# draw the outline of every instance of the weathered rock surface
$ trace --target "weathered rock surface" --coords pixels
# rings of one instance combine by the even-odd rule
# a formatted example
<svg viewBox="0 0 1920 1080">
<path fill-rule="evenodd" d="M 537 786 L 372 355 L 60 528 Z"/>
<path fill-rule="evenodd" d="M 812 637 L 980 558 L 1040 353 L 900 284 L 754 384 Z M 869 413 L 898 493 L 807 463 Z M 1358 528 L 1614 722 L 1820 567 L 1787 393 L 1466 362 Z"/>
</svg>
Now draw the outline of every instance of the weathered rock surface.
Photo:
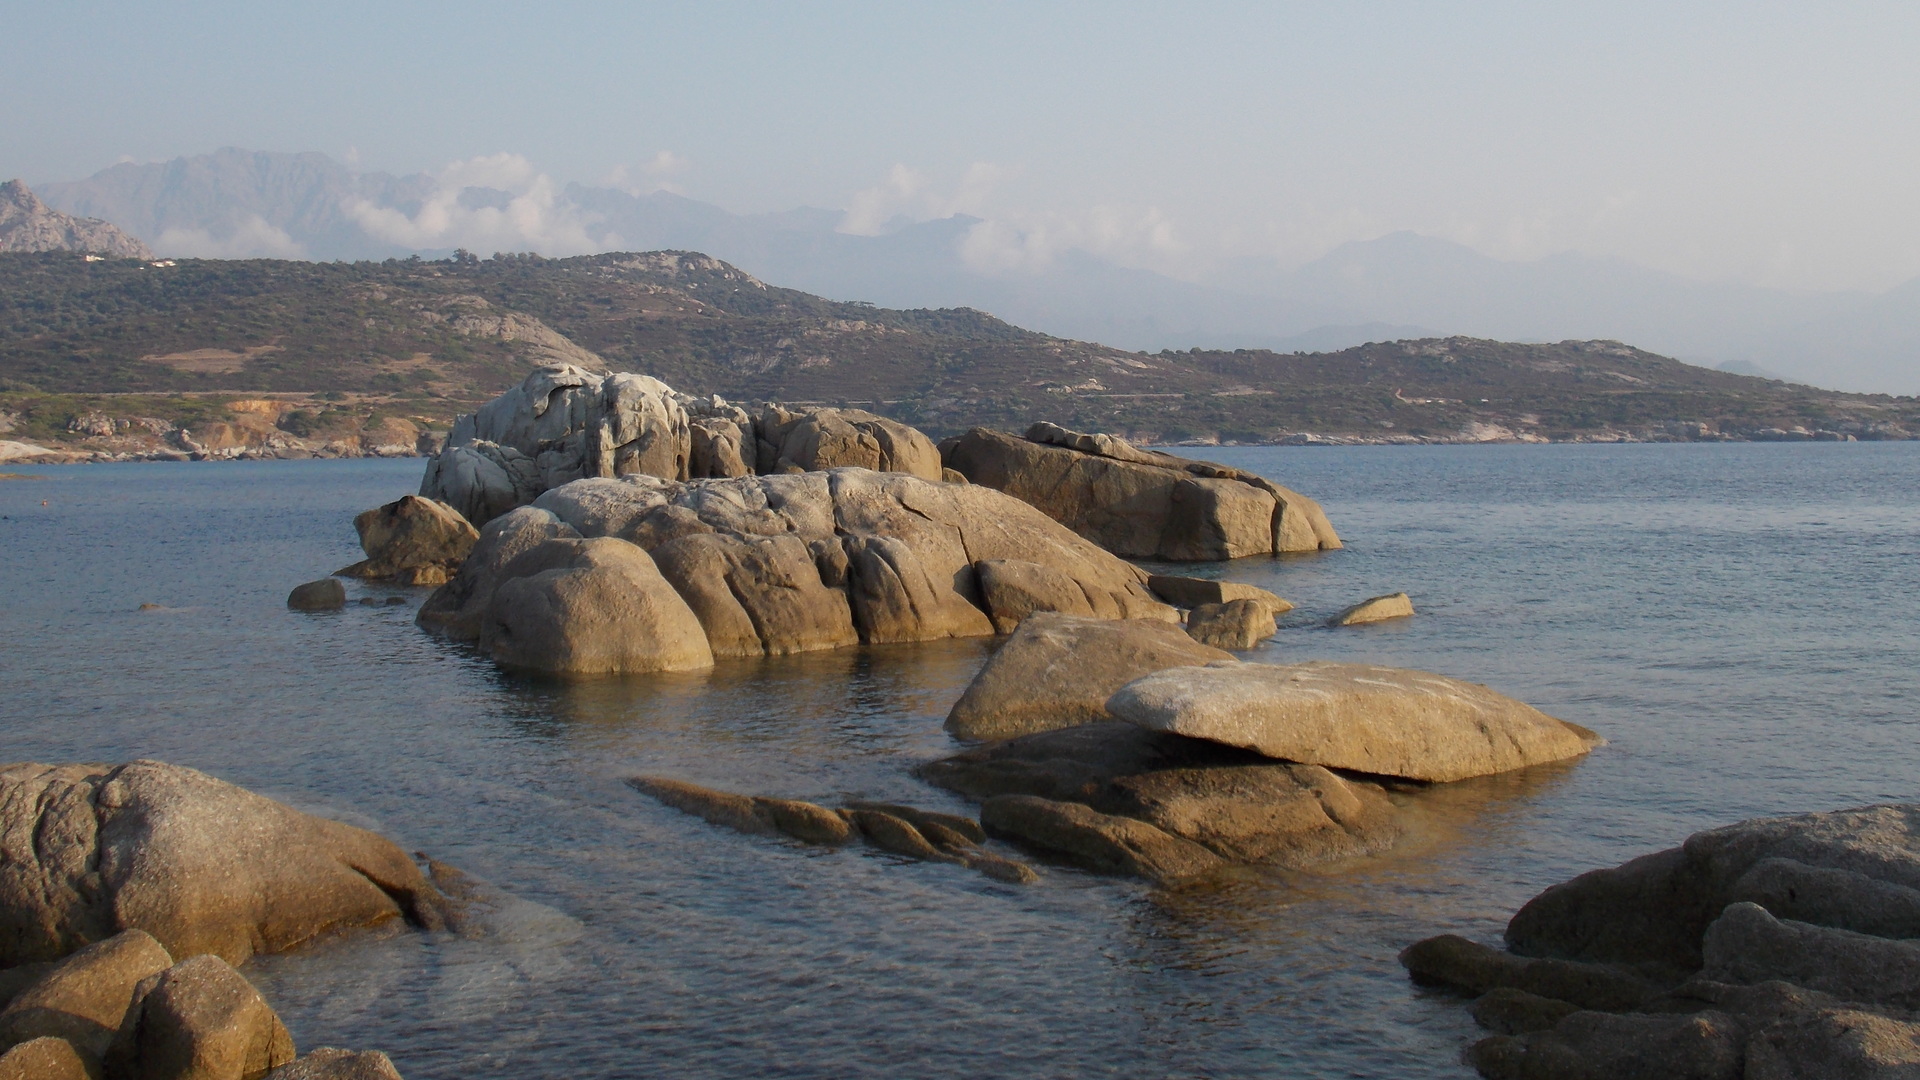
<svg viewBox="0 0 1920 1080">
<path fill-rule="evenodd" d="M 41 1037 L 20 1044 L 0 1055 L 0 1080 L 93 1080 L 86 1062 L 70 1043 L 56 1037 Z"/>
<path fill-rule="evenodd" d="M 1172 667 L 1232 659 L 1229 653 L 1193 641 L 1175 624 L 1148 620 L 1112 620 L 1043 612 L 1028 617 L 982 668 L 947 716 L 946 730 L 966 739 L 1001 739 L 1112 719 L 1105 702 L 1118 689 L 1140 676 Z"/>
<path fill-rule="evenodd" d="M 478 531 L 447 504 L 411 495 L 357 515 L 354 524 L 367 559 L 337 572 L 343 576 L 395 580 L 403 584 L 440 585 L 455 573 L 470 553 L 479 536 Z"/>
<path fill-rule="evenodd" d="M 1222 649 L 1250 649 L 1278 633 L 1272 610 L 1258 600 L 1243 598 L 1220 604 L 1205 604 L 1195 608 L 1189 613 L 1186 630 L 1189 636 L 1200 643 Z"/>
<path fill-rule="evenodd" d="M 401 1075 L 386 1054 L 376 1051 L 353 1051 L 330 1047 L 319 1047 L 267 1074 L 267 1080 L 402 1080 Z"/>
<path fill-rule="evenodd" d="M 1293 610 L 1294 605 L 1271 592 L 1253 585 L 1202 578 L 1156 574 L 1149 577 L 1148 584 L 1151 591 L 1169 604 L 1187 608 L 1195 608 L 1212 604 L 1224 604 L 1243 599 L 1259 601 L 1275 616 Z"/>
<path fill-rule="evenodd" d="M 965 475 L 970 482 L 1011 493 L 1116 554 L 1131 557 L 1199 561 L 1340 547 L 1339 539 L 1316 502 L 1255 475 L 1224 466 L 1140 450 L 1115 437 L 1070 432 L 1050 424 L 1036 424 L 1024 438 L 978 428 L 947 445 L 944 464 Z"/>
<path fill-rule="evenodd" d="M 544 672 L 572 674 L 615 674 L 699 670 L 713 666 L 713 655 L 699 620 L 644 550 L 619 539 L 549 539 L 519 555 L 501 571 L 502 579 L 492 592 L 479 645 L 503 666 Z"/>
<path fill-rule="evenodd" d="M 1027 505 L 990 489 L 928 481 L 910 475 L 845 468 L 824 472 L 675 482 L 640 476 L 578 480 L 540 495 L 534 508 L 515 511 L 487 527 L 460 572 L 421 609 L 419 623 L 456 638 L 479 639 L 489 606 L 498 607 L 510 581 L 554 568 L 527 553 L 571 534 L 638 548 L 693 613 L 715 657 L 774 655 L 845 646 L 993 634 L 992 611 L 1004 619 L 1057 601 L 1105 618 L 1175 620 L 1178 615 L 1145 589 L 1145 573 L 1075 535 Z M 982 590 L 980 566 L 988 564 L 992 590 Z M 1033 587 L 1005 587 L 1010 579 Z"/>
<path fill-rule="evenodd" d="M 1314 662 L 1284 666 L 1220 661 L 1203 667 L 1174 668 L 1141 678 L 1118 691 L 1106 706 L 1116 717 L 1143 727 L 1243 747 L 1272 758 L 1422 781 L 1446 782 L 1580 756 L 1600 742 L 1595 735 L 1481 686 L 1423 672 L 1361 664 Z"/>
<path fill-rule="evenodd" d="M 1920 806 L 1895 805 L 1750 821 L 1693 835 L 1680 847 L 1576 878 L 1536 896 L 1508 925 L 1508 953 L 1447 936 L 1415 944 L 1401 958 L 1416 978 L 1486 995 L 1475 1006 L 1476 1019 L 1501 1033 L 1473 1045 L 1467 1059 L 1493 1078 L 1710 1077 L 1749 1080 L 1897 1077 L 1920 1073 L 1920 945 L 1911 940 L 1920 867 L 1914 825 L 1920 822 Z M 1675 987 L 1634 1001 L 1645 987 Z"/>
<path fill-rule="evenodd" d="M 994 559 L 974 564 L 983 604 L 997 634 L 1010 634 L 1035 612 L 1053 612 L 1082 616 L 1094 616 L 1093 606 L 1072 575 L 1028 560 Z"/>
<path fill-rule="evenodd" d="M 126 1080 L 254 1080 L 295 1059 L 293 1040 L 279 1018 L 247 980 L 219 956 L 199 954 L 141 982 L 107 1057 L 107 1074 Z"/>
<path fill-rule="evenodd" d="M 1245 751 L 1202 740 L 1151 732 L 1124 723 L 1097 723 L 1016 738 L 922 765 L 917 772 L 930 782 L 983 801 L 983 823 L 1005 837 L 1100 872 L 1135 873 L 1161 881 L 1234 862 L 1302 867 L 1383 850 L 1402 832 L 1394 808 L 1378 786 L 1346 779 L 1323 768 L 1272 761 Z M 992 817 L 985 808 L 1001 796 L 1026 796 L 1035 801 L 1007 803 Z M 1196 846 L 1209 856 L 1200 860 L 1188 845 Z M 1183 842 L 1170 845 L 1157 838 L 1163 835 Z M 1117 820 L 1151 827 L 1145 832 Z"/>
<path fill-rule="evenodd" d="M 421 496 L 447 504 L 472 524 L 482 525 L 515 508 L 532 502 L 544 489 L 535 459 L 512 447 L 483 440 L 476 440 L 458 445 L 448 445 L 428 461 L 419 492 Z"/>
<path fill-rule="evenodd" d="M 628 784 L 669 806 L 714 824 L 752 835 L 784 835 L 807 843 L 839 845 L 857 837 L 883 851 L 911 858 L 962 864 L 993 878 L 1013 883 L 1030 883 L 1038 878 L 1031 868 L 980 849 L 987 836 L 981 826 L 969 819 L 892 804 L 857 801 L 837 811 L 802 801 L 735 794 L 661 777 L 631 777 Z"/>
<path fill-rule="evenodd" d="M 346 603 L 346 594 L 344 586 L 332 577 L 298 585 L 289 594 L 287 602 L 288 609 L 302 611 L 324 611 L 341 609 Z"/>
<path fill-rule="evenodd" d="M 1349 607 L 1330 620 L 1331 625 L 1340 626 L 1361 625 L 1414 616 L 1415 611 L 1407 594 L 1402 592 L 1373 597 Z"/>
<path fill-rule="evenodd" d="M 753 427 L 757 441 L 757 471 L 765 475 L 794 471 L 817 471 L 850 466 L 884 472 L 903 472 L 936 482 L 942 479 L 940 452 L 926 435 L 907 425 L 857 409 L 821 408 L 797 411 L 771 404 L 763 412 Z"/>
<path fill-rule="evenodd" d="M 66 1041 L 86 1060 L 97 1064 L 102 1060 L 117 1033 L 141 982 L 173 966 L 172 956 L 150 935 L 136 928 L 82 948 L 62 959 L 0 1011 L 0 1049 L 46 1036 Z"/>
<path fill-rule="evenodd" d="M 150 760 L 117 766 L 16 764 L 0 768 L 0 965 L 52 960 L 134 928 L 150 934 L 174 957 L 210 952 L 237 964 L 254 953 L 284 950 L 332 929 L 376 924 L 399 917 L 426 928 L 444 925 L 446 902 L 401 849 L 371 832 L 306 814 L 193 770 Z"/>
</svg>

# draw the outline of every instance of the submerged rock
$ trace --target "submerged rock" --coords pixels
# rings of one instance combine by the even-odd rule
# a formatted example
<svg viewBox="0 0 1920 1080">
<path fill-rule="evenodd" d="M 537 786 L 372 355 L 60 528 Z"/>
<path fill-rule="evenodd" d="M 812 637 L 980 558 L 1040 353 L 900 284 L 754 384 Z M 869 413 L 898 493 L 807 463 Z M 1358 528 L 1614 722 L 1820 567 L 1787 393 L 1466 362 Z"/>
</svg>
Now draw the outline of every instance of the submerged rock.
<svg viewBox="0 0 1920 1080">
<path fill-rule="evenodd" d="M 1429 673 L 1371 665 L 1313 662 L 1285 666 L 1229 662 L 1171 669 L 1138 679 L 1117 692 L 1106 706 L 1116 717 L 1143 727 L 1247 748 L 1272 758 L 1421 781 L 1446 782 L 1580 756 L 1601 742 L 1594 734 L 1480 686 Z"/>
<path fill-rule="evenodd" d="M 1108 550 L 1127 557 L 1203 561 L 1340 547 L 1340 541 L 1317 503 L 1255 475 L 1224 466 L 1140 450 L 1115 437 L 1075 433 L 1050 424 L 1036 424 L 1024 439 L 978 427 L 945 446 L 944 463 L 966 476 L 971 483 L 1002 490 L 1029 503 Z"/>
<path fill-rule="evenodd" d="M 367 558 L 336 573 L 351 577 L 392 580 L 411 585 L 442 584 L 455 572 L 468 555 L 479 537 L 476 529 L 450 505 L 411 495 L 357 515 L 354 523 Z"/>
<path fill-rule="evenodd" d="M 1105 704 L 1114 692 L 1140 676 L 1171 667 L 1231 659 L 1230 654 L 1191 640 L 1176 624 L 1147 620 L 1112 620 L 1043 612 L 1030 615 L 982 668 L 946 717 L 946 731 L 965 739 L 999 739 L 1113 719 Z"/>
<path fill-rule="evenodd" d="M 1142 877 L 1163 884 L 1203 874 L 1223 866 L 1225 862 L 1203 846 L 1169 834 L 1148 823 L 1130 818 L 1103 814 L 1083 804 L 1023 795 L 998 795 L 982 803 L 982 824 L 992 833 L 1044 851 L 1094 871 Z"/>
<path fill-rule="evenodd" d="M 1260 601 L 1248 597 L 1219 604 L 1206 604 L 1195 608 L 1188 614 L 1187 633 L 1196 641 L 1221 649 L 1249 649 L 1275 635 L 1277 628 L 1272 610 Z"/>
<path fill-rule="evenodd" d="M 51 960 L 133 928 L 151 934 L 174 957 L 210 952 L 237 964 L 256 952 L 282 951 L 335 928 L 371 925 L 398 918 L 429 928 L 445 925 L 446 902 L 402 850 L 372 832 L 300 812 L 188 768 L 148 760 L 119 766 L 15 764 L 0 768 L 0 966 Z"/>
<path fill-rule="evenodd" d="M 346 594 L 344 586 L 332 577 L 301 584 L 293 589 L 287 599 L 288 609 L 302 611 L 322 611 L 337 610 L 345 606 Z M 159 605 L 143 606 L 143 610 L 157 609 Z"/>
<path fill-rule="evenodd" d="M 1403 592 L 1374 597 L 1349 607 L 1330 620 L 1331 625 L 1338 626 L 1360 625 L 1413 616 L 1415 613 L 1409 597 Z"/>
</svg>

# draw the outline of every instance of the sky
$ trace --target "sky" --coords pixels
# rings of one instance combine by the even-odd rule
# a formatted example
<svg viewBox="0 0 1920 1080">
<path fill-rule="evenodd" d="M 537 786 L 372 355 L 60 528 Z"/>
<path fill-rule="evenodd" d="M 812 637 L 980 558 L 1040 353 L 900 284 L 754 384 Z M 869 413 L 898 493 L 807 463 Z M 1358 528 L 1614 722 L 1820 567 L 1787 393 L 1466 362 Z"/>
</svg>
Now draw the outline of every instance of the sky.
<svg viewBox="0 0 1920 1080">
<path fill-rule="evenodd" d="M 1410 229 L 1514 260 L 1567 251 L 1619 258 L 1692 277 L 1809 290 L 1886 288 L 1920 274 L 1920 3 L 1544 3 L 593 3 L 65 4 L 0 0 L 11 43 L 0 71 L 0 174 L 38 182 L 80 178 L 121 160 L 158 160 L 225 147 L 324 151 L 362 170 L 504 176 L 510 185 L 582 183 L 674 191 L 743 213 L 811 206 L 843 209 L 845 232 L 966 212 L 989 220 L 977 257 L 1012 265 L 1074 247 L 1187 278 L 1251 257 L 1296 266 L 1342 243 Z"/>
</svg>

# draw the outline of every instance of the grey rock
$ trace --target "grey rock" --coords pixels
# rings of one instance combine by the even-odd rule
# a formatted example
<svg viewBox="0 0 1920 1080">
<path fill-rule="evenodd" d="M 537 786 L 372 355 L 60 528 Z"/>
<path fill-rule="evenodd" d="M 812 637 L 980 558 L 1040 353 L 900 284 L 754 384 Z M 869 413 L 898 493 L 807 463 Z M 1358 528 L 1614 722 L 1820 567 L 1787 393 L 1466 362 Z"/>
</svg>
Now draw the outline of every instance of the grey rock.
<svg viewBox="0 0 1920 1080">
<path fill-rule="evenodd" d="M 344 586 L 332 577 L 301 584 L 292 590 L 287 599 L 288 609 L 304 611 L 322 611 L 337 610 L 345 606 L 346 594 Z"/>
<path fill-rule="evenodd" d="M 1831 994 L 1845 1000 L 1913 1009 L 1920 1006 L 1920 944 L 1775 918 L 1757 903 L 1733 903 L 1704 932 L 1701 978 L 1727 983 L 1746 984 L 1777 980 Z"/>
<path fill-rule="evenodd" d="M 141 242 L 110 223 L 92 218 L 73 217 L 47 207 L 22 181 L 15 179 L 0 185 L 0 252 L 40 252 L 55 251 L 86 252 L 120 258 L 154 260 L 156 255 Z"/>
<path fill-rule="evenodd" d="M 700 622 L 643 549 L 619 539 L 550 539 L 518 556 L 503 569 L 488 606 L 479 645 L 504 667 L 560 674 L 592 675 L 701 670 L 712 667 L 713 655 Z"/>
</svg>

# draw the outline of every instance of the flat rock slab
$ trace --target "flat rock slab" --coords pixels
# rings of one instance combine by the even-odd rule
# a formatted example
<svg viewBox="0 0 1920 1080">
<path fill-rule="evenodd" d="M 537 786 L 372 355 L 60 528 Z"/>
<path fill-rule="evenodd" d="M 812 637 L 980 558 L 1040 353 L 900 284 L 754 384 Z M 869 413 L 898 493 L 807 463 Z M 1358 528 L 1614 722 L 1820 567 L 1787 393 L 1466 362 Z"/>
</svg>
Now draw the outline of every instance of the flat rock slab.
<svg viewBox="0 0 1920 1080">
<path fill-rule="evenodd" d="M 1166 602 L 1180 607 L 1193 608 L 1208 604 L 1223 604 L 1242 599 L 1256 600 L 1267 607 L 1276 616 L 1292 610 L 1295 605 L 1270 591 L 1248 584 L 1185 576 L 1156 574 L 1149 577 L 1148 586 L 1152 592 Z"/>
<path fill-rule="evenodd" d="M 1426 672 L 1361 664 L 1317 662 L 1283 666 L 1232 662 L 1165 670 L 1127 684 L 1108 701 L 1107 709 L 1117 718 L 1150 730 L 1175 733 L 1253 750 L 1268 757 L 1372 774 L 1443 783 L 1577 757 L 1601 743 L 1597 735 L 1481 686 Z"/>
<path fill-rule="evenodd" d="M 1348 608 L 1330 620 L 1330 624 L 1336 626 L 1362 625 L 1413 616 L 1415 612 L 1407 593 L 1400 592 L 1370 598 Z"/>
</svg>

